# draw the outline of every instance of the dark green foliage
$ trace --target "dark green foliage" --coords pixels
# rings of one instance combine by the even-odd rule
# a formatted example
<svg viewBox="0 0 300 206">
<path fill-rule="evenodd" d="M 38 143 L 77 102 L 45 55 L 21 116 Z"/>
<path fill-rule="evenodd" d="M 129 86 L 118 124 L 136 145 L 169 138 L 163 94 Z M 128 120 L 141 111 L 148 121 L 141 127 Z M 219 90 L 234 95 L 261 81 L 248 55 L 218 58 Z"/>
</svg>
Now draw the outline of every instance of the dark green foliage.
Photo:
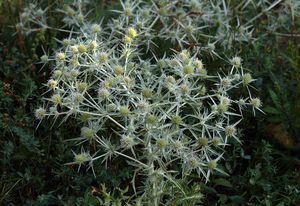
<svg viewBox="0 0 300 206">
<path fill-rule="evenodd" d="M 264 140 L 255 139 L 250 146 L 245 148 L 252 154 L 250 160 L 249 158 L 245 159 L 244 152 L 240 146 L 235 146 L 231 152 L 227 154 L 230 161 L 227 162 L 228 169 L 230 171 L 230 178 L 222 177 L 215 177 L 213 181 L 203 189 L 205 190 L 207 195 L 206 202 L 207 205 L 211 205 L 212 202 L 216 205 L 264 205 L 268 206 L 275 205 L 296 205 L 300 200 L 299 192 L 300 186 L 299 184 L 300 180 L 299 172 L 300 164 L 300 160 L 288 155 L 287 151 L 281 152 L 275 150 L 271 144 Z M 216 199 L 218 203 L 214 203 Z"/>
<path fill-rule="evenodd" d="M 247 58 L 254 63 L 249 64 L 249 69 L 254 72 L 259 79 L 257 83 L 261 90 L 261 94 L 265 106 L 264 110 L 267 114 L 266 118 L 270 125 L 278 125 L 282 126 L 283 130 L 286 131 L 291 138 L 295 139 L 296 143 L 293 144 L 299 144 L 300 120 L 300 101 L 300 69 L 299 71 L 300 61 L 299 42 L 299 37 L 293 37 L 291 34 L 291 37 L 282 37 L 277 39 L 273 37 L 268 37 L 259 39 L 253 49 L 247 54 Z M 277 41 L 277 45 L 273 43 Z M 289 147 L 294 147 L 294 145 Z"/>
</svg>

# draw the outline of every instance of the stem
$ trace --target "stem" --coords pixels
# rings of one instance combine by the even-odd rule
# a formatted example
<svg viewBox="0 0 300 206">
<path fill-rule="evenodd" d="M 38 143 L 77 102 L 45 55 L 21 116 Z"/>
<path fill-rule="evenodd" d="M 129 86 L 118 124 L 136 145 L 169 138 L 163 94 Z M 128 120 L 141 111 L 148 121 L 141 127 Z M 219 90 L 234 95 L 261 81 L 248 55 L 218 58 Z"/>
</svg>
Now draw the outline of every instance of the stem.
<svg viewBox="0 0 300 206">
<path fill-rule="evenodd" d="M 124 154 L 117 151 L 115 151 L 115 153 L 127 158 L 139 164 L 145 168 L 148 168 L 148 165 L 145 164 L 136 159 L 133 158 L 129 156 Z"/>
<path fill-rule="evenodd" d="M 245 24 L 246 25 L 250 24 L 251 23 L 257 19 L 265 13 L 272 9 L 274 7 L 282 1 L 283 0 L 279 0 L 275 2 L 270 6 L 266 9 L 264 10 L 256 16 L 254 17 Z"/>
</svg>

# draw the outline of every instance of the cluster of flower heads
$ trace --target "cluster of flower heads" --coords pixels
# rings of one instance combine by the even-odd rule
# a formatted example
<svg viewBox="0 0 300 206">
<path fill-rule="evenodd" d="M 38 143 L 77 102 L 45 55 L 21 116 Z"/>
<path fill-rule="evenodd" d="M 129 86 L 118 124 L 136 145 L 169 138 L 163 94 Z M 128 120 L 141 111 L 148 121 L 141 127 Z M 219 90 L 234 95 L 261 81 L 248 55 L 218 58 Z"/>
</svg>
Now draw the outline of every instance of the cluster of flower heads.
<svg viewBox="0 0 300 206">
<path fill-rule="evenodd" d="M 136 169 L 136 174 L 146 175 L 148 184 L 157 184 L 154 190 L 163 190 L 164 182 L 170 182 L 180 189 L 177 179 L 183 179 L 191 174 L 196 174 L 208 182 L 211 173 L 216 170 L 222 172 L 218 167 L 218 162 L 221 158 L 229 141 L 235 140 L 239 142 L 237 127 L 242 118 L 243 109 L 260 110 L 261 103 L 259 99 L 252 96 L 250 90 L 251 84 L 254 80 L 250 74 L 244 71 L 241 57 L 234 57 L 225 63 L 225 67 L 216 74 L 210 74 L 201 58 L 202 47 L 196 45 L 193 50 L 183 49 L 186 45 L 203 38 L 211 39 L 209 29 L 229 13 L 229 8 L 222 4 L 202 3 L 195 1 L 161 1 L 149 3 L 130 1 L 122 3 L 123 10 L 117 12 L 122 14 L 104 26 L 99 22 L 86 22 L 82 13 L 76 13 L 70 6 L 64 21 L 79 26 L 81 30 L 71 31 L 69 37 L 61 41 L 61 46 L 54 56 L 43 56 L 42 61 L 54 65 L 51 78 L 46 85 L 51 95 L 46 99 L 46 105 L 36 110 L 35 115 L 40 120 L 50 117 L 61 120 L 62 124 L 70 118 L 79 119 L 82 123 L 81 134 L 72 139 L 82 145 L 81 153 L 74 153 L 74 161 L 70 164 L 86 165 L 94 171 L 93 162 L 99 160 L 109 164 L 110 160 L 118 156 L 127 159 Z M 175 45 L 179 45 L 181 49 L 168 56 L 158 56 L 152 53 L 148 59 L 144 56 L 149 51 L 140 48 L 149 48 L 155 44 L 155 38 L 166 39 L 170 38 Z M 241 98 L 235 99 L 235 93 L 240 93 L 241 87 L 246 91 Z M 221 5 L 224 6 L 226 12 L 220 10 Z M 211 9 L 204 9 L 210 5 Z M 83 17 L 78 19 L 78 14 Z M 214 52 L 211 45 L 210 51 Z"/>
<path fill-rule="evenodd" d="M 224 0 L 220 1 L 178 0 L 139 1 L 129 0 L 122 2 L 121 0 L 122 10 L 111 10 L 120 15 L 109 23 L 110 29 L 116 31 L 122 30 L 128 25 L 134 25 L 137 30 L 142 32 L 141 39 L 146 45 L 148 49 L 156 45 L 154 40 L 158 37 L 172 42 L 181 48 L 197 46 L 202 50 L 215 55 L 224 49 L 232 49 L 236 44 L 245 43 L 250 43 L 258 36 L 254 34 L 256 27 L 254 26 L 256 21 L 261 18 L 264 26 L 268 31 L 282 34 L 289 31 L 296 19 L 300 17 L 300 3 L 296 0 L 279 0 L 272 2 L 267 0 L 253 1 L 229 2 Z M 47 23 L 47 9 L 41 9 L 36 3 L 31 3 L 20 15 L 20 23 L 16 25 L 17 29 L 28 34 L 36 30 L 52 28 Z M 89 13 L 85 10 L 90 0 L 78 0 L 71 4 L 55 10 L 65 16 L 62 19 L 66 27 L 73 27 L 74 30 L 82 30 L 84 26 L 89 31 L 90 24 L 87 28 L 87 17 Z M 96 30 L 102 31 L 102 27 L 97 27 Z M 221 50 L 217 51 L 218 46 Z M 60 28 L 61 31 L 65 31 Z"/>
<path fill-rule="evenodd" d="M 47 20 L 46 15 L 47 9 L 43 9 L 40 7 L 35 3 L 30 3 L 23 11 L 20 15 L 20 21 L 16 26 L 17 31 L 22 33 L 29 34 L 32 32 L 43 30 L 47 28 Z"/>
<path fill-rule="evenodd" d="M 48 16 L 49 12 L 49 7 L 44 9 L 40 6 L 38 2 L 34 1 L 24 8 L 19 17 L 20 21 L 15 26 L 17 31 L 26 35 L 30 35 L 32 33 L 40 31 L 45 31 L 48 29 L 54 29 L 60 31 L 67 32 L 71 32 L 68 30 L 64 30 L 65 27 L 73 26 L 77 26 L 77 30 L 81 26 L 89 13 L 90 12 L 86 12 L 86 8 L 89 4 L 89 0 L 77 0 L 72 3 L 68 5 L 64 5 L 62 9 L 60 8 L 56 9 L 57 14 L 62 14 L 63 18 L 62 20 L 65 25 L 61 28 L 54 28 L 50 25 Z M 52 15 L 54 14 L 49 14 Z"/>
<path fill-rule="evenodd" d="M 89 4 L 90 3 L 89 0 L 77 0 L 72 2 L 74 3 L 69 5 L 65 5 L 63 6 L 65 7 L 56 9 L 56 11 L 64 15 L 62 20 L 65 24 L 67 26 L 74 26 L 81 27 L 81 25 L 83 25 L 86 20 L 86 16 L 87 17 L 89 13 L 86 8 Z"/>
</svg>

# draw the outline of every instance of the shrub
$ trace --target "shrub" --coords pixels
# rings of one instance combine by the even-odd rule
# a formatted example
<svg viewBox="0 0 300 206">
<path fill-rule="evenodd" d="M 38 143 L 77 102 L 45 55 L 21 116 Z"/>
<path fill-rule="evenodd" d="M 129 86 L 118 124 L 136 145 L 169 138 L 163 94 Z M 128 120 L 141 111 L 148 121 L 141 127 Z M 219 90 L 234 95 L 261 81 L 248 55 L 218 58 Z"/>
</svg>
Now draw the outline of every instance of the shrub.
<svg viewBox="0 0 300 206">
<path fill-rule="evenodd" d="M 166 190 L 179 190 L 184 199 L 202 199 L 197 193 L 188 197 L 183 185 L 188 183 L 194 173 L 198 175 L 200 181 L 207 182 L 214 171 L 224 172 L 218 166 L 218 162 L 222 157 L 225 147 L 230 139 L 240 142 L 237 136 L 237 126 L 242 118 L 242 109 L 249 107 L 260 110 L 261 103 L 259 99 L 252 97 L 249 87 L 253 80 L 251 75 L 244 71 L 241 58 L 236 56 L 224 62 L 223 69 L 211 74 L 206 71 L 206 64 L 202 62 L 200 48 L 188 49 L 188 45 L 198 44 L 199 35 L 214 35 L 215 39 L 222 38 L 225 42 L 229 37 L 220 36 L 220 30 L 224 28 L 212 19 L 222 14 L 218 11 L 214 11 L 211 3 L 200 5 L 193 1 L 189 3 L 179 2 L 138 3 L 129 1 L 122 3 L 121 15 L 107 26 L 86 21 L 81 13 L 73 14 L 65 22 L 80 28 L 64 40 L 54 56 L 43 59 L 53 63 L 53 74 L 47 85 L 48 89 L 53 94 L 47 99 L 47 107 L 36 110 L 36 116 L 41 120 L 52 115 L 55 119 L 62 119 L 61 125 L 70 118 L 79 119 L 84 116 L 86 120 L 81 127 L 81 136 L 70 139 L 87 148 L 78 153 L 74 153 L 74 161 L 69 164 L 86 165 L 94 171 L 94 162 L 99 159 L 107 165 L 110 160 L 121 157 L 136 168 L 132 183 L 134 192 L 142 201 L 159 205 L 161 201 L 172 202 L 176 196 L 167 197 Z M 152 48 L 156 39 L 167 40 L 172 36 L 171 45 L 180 46 L 180 51 L 173 50 L 173 54 L 159 55 Z M 188 14 L 201 6 L 208 10 L 207 15 L 200 15 L 193 18 Z M 245 88 L 246 92 L 243 98 L 235 98 L 234 94 L 240 87 Z M 136 189 L 136 178 L 143 179 L 143 189 Z M 219 56 L 210 45 L 204 50 L 219 58 Z M 247 38 L 235 38 L 236 41 L 251 41 L 249 34 Z M 211 28 L 215 28 L 215 33 L 211 33 Z M 204 38 L 208 45 L 209 38 Z M 168 15 L 167 10 L 174 14 Z M 201 22 L 198 26 L 196 19 Z M 211 24 L 210 29 L 205 30 Z"/>
</svg>

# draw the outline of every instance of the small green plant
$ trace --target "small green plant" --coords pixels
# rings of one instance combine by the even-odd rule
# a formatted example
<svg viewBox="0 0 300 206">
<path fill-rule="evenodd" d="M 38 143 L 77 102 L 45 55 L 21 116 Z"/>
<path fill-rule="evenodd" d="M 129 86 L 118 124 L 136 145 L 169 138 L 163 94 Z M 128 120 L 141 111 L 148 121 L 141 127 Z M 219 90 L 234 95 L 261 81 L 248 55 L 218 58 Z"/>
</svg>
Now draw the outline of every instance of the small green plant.
<svg viewBox="0 0 300 206">
<path fill-rule="evenodd" d="M 226 166 L 232 177 L 228 178 L 218 174 L 209 184 L 204 187 L 203 192 L 207 197 L 204 202 L 204 205 L 209 205 L 212 203 L 215 205 L 263 205 L 267 206 L 272 205 L 295 205 L 300 201 L 299 194 L 300 189 L 299 185 L 300 177 L 297 171 L 299 170 L 299 160 L 291 156 L 290 157 L 285 154 L 287 152 L 280 151 L 273 147 L 270 143 L 265 140 L 256 140 L 256 143 L 251 145 L 245 146 L 243 150 L 240 145 L 236 145 L 225 155 L 228 155 Z M 251 151 L 251 155 L 245 151 L 244 149 Z"/>
</svg>

